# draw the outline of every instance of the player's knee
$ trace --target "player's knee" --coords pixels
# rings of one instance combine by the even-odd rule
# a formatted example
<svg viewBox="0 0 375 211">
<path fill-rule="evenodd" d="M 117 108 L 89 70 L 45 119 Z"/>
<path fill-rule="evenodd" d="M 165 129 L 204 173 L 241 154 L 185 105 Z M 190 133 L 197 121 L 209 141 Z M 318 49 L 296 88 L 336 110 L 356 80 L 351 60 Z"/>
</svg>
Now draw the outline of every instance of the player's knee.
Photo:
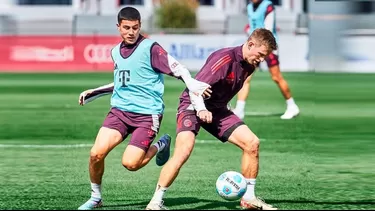
<svg viewBox="0 0 375 211">
<path fill-rule="evenodd" d="M 95 163 L 102 161 L 105 159 L 106 155 L 105 153 L 101 153 L 97 151 L 92 149 L 90 152 L 90 162 Z"/>
<path fill-rule="evenodd" d="M 254 135 L 254 136 L 249 138 L 246 142 L 244 149 L 244 152 L 250 154 L 258 156 L 259 152 L 259 148 L 260 142 L 258 137 Z"/>
<path fill-rule="evenodd" d="M 137 171 L 140 167 L 139 163 L 129 160 L 124 160 L 123 159 L 122 164 L 127 170 L 132 171 Z"/>
</svg>

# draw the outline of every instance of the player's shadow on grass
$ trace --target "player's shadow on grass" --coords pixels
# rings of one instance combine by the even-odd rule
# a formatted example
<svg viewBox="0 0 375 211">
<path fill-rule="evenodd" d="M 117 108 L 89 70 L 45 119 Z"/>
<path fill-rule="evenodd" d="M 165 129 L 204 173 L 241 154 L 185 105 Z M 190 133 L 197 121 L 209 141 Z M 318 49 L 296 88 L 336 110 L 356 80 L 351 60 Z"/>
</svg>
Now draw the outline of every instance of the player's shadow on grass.
<svg viewBox="0 0 375 211">
<path fill-rule="evenodd" d="M 168 208 L 178 206 L 187 205 L 187 208 L 191 209 L 201 210 L 204 209 L 209 209 L 221 207 L 225 207 L 228 209 L 234 209 L 239 208 L 239 201 L 233 201 L 213 200 L 209 200 L 200 198 L 192 197 L 182 197 L 172 198 L 166 197 L 164 201 L 165 204 Z M 145 209 L 149 201 L 141 201 L 133 202 L 135 201 L 131 201 L 128 203 L 124 203 L 113 205 L 105 205 L 102 207 L 109 208 L 125 208 L 129 207 L 136 209 Z M 194 204 L 198 204 L 199 202 L 200 204 L 204 203 L 204 205 L 194 206 Z M 184 209 L 185 211 L 186 208 L 178 208 L 180 209 Z M 125 202 L 123 201 L 121 200 L 121 202 Z"/>
<path fill-rule="evenodd" d="M 239 201 L 210 200 L 200 198 L 192 197 L 183 197 L 171 198 L 167 197 L 165 200 L 165 205 L 172 208 L 178 206 L 186 205 L 186 208 L 178 208 L 182 210 L 187 209 L 187 208 L 197 210 L 204 210 L 221 208 L 225 208 L 230 210 L 239 209 Z M 273 205 L 282 204 L 305 204 L 328 205 L 374 205 L 375 201 L 370 200 L 348 201 L 337 202 L 333 201 L 332 202 L 326 201 L 315 201 L 303 199 L 289 200 L 276 200 L 270 199 L 265 202 Z M 126 204 L 126 200 L 118 200 L 114 203 L 119 202 L 122 204 L 110 205 L 105 205 L 102 207 L 109 208 L 120 208 L 127 209 L 125 208 L 140 209 L 145 209 L 149 201 L 130 201 Z M 199 203 L 200 205 L 193 205 Z"/>
</svg>

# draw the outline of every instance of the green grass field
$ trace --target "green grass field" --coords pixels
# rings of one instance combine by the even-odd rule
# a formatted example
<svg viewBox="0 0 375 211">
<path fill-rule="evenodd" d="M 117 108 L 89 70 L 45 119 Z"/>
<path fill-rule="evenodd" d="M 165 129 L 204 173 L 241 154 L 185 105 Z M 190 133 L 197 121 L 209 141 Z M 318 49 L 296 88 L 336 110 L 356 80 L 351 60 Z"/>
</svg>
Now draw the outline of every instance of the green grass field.
<svg viewBox="0 0 375 211">
<path fill-rule="evenodd" d="M 256 194 L 280 209 L 309 209 L 375 209 L 375 74 L 340 74 L 284 73 L 301 111 L 301 115 L 295 119 L 287 121 L 278 118 L 285 110 L 285 103 L 277 87 L 270 78 L 268 73 L 258 72 L 253 79 L 251 94 L 246 107 L 248 114 L 244 122 L 261 138 L 260 161 L 260 172 L 257 182 Z M 78 96 L 81 91 L 108 83 L 112 80 L 112 73 L 74 74 L 0 74 L 0 209 L 60 209 L 69 210 L 76 209 L 90 197 L 90 189 L 88 171 L 88 161 L 89 151 L 97 132 L 109 109 L 109 95 L 83 107 L 78 106 Z M 220 198 L 215 191 L 215 181 L 222 172 L 229 170 L 240 170 L 240 150 L 229 144 L 221 144 L 210 135 L 202 130 L 192 156 L 183 168 L 179 176 L 166 194 L 165 203 L 171 209 L 239 209 L 239 201 L 229 202 Z M 108 155 L 106 162 L 106 167 L 103 182 L 104 209 L 144 209 L 153 194 L 160 170 L 153 159 L 146 167 L 137 172 L 130 172 L 121 166 L 121 156 L 127 144 L 127 140 Z M 179 95 L 184 87 L 181 82 L 168 78 L 165 93 L 166 112 L 164 116 L 160 134 L 169 133 L 175 138 L 175 114 Z"/>
</svg>

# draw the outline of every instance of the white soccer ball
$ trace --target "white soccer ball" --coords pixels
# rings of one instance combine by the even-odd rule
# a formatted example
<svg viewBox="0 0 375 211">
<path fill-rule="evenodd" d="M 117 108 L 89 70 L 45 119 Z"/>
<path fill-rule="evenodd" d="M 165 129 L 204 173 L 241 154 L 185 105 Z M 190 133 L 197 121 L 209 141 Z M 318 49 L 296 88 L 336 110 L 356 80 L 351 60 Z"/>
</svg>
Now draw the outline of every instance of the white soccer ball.
<svg viewBox="0 0 375 211">
<path fill-rule="evenodd" d="M 235 171 L 228 171 L 226 172 L 225 172 L 219 176 L 216 182 L 216 190 L 219 195 L 224 199 L 230 201 L 232 201 L 240 199 L 245 193 L 247 189 L 247 184 L 245 179 L 243 175 L 242 174 Z"/>
</svg>

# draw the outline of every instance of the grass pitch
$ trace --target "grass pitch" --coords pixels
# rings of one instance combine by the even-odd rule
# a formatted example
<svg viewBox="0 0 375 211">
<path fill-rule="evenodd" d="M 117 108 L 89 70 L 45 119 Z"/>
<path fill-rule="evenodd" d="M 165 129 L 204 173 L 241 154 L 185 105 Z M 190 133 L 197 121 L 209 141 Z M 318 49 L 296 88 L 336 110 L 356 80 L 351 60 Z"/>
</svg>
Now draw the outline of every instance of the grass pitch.
<svg viewBox="0 0 375 211">
<path fill-rule="evenodd" d="M 294 119 L 288 121 L 278 118 L 285 111 L 285 102 L 277 87 L 270 78 L 268 73 L 258 72 L 253 79 L 250 96 L 247 103 L 247 115 L 245 121 L 261 140 L 260 159 L 260 171 L 255 192 L 269 203 L 281 209 L 375 209 L 375 182 L 375 74 L 342 74 L 284 73 L 294 97 L 301 110 L 301 115 Z M 58 209 L 69 210 L 76 209 L 90 197 L 90 189 L 88 171 L 88 161 L 89 151 L 97 132 L 109 110 L 109 96 L 101 98 L 83 107 L 78 106 L 78 96 L 81 91 L 111 82 L 112 73 L 75 73 L 73 74 L 0 74 L 0 209 Z M 201 129 L 196 146 L 190 159 L 182 169 L 179 176 L 166 194 L 165 205 L 172 209 L 239 209 L 239 201 L 227 202 L 220 198 L 215 191 L 215 181 L 222 172 L 229 170 L 240 171 L 240 162 L 241 150 L 229 144 L 223 144 Z M 160 170 L 153 159 L 146 167 L 137 172 L 130 172 L 121 166 L 121 157 L 128 141 L 126 141 L 111 152 L 107 158 L 103 184 L 104 209 L 144 209 L 153 194 Z M 169 77 L 166 81 L 165 99 L 166 109 L 159 136 L 164 133 L 168 133 L 175 137 L 175 115 L 179 96 L 185 85 Z"/>
</svg>

